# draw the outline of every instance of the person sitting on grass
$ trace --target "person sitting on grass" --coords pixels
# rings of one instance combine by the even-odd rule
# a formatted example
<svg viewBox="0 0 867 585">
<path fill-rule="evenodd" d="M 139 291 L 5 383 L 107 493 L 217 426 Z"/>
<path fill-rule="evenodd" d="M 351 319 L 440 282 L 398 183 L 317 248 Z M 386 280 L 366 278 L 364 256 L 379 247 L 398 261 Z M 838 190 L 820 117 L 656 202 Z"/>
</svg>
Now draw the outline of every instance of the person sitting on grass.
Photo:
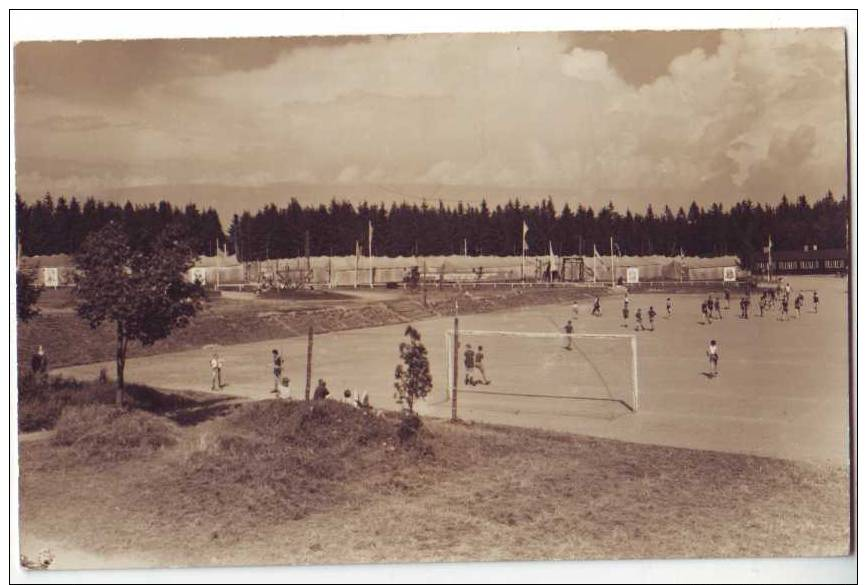
<svg viewBox="0 0 867 585">
<path fill-rule="evenodd" d="M 286 399 L 287 400 L 291 399 L 291 381 L 289 377 L 283 377 L 281 381 L 281 386 L 279 390 L 278 396 L 282 399 Z"/>
<path fill-rule="evenodd" d="M 318 383 L 313 396 L 313 400 L 324 400 L 328 397 L 330 393 L 327 388 L 325 381 L 319 378 Z"/>
<path fill-rule="evenodd" d="M 368 394 L 365 390 L 360 396 L 356 393 L 354 400 L 356 407 L 365 411 L 369 413 L 373 411 L 373 409 L 370 403 Z"/>
</svg>

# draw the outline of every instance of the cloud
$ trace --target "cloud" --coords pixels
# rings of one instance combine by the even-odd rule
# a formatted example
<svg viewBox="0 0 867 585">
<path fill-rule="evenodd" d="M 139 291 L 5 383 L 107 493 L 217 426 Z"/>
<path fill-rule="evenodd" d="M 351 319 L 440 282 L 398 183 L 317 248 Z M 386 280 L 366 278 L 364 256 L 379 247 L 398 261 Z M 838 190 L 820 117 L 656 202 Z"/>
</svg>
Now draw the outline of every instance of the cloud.
<svg viewBox="0 0 867 585">
<path fill-rule="evenodd" d="M 71 63 L 50 53 L 28 57 L 22 92 L 16 91 L 16 142 L 20 186 L 41 194 L 40 177 L 61 186 L 64 174 L 77 184 L 130 185 L 130 181 L 182 183 L 216 182 L 250 185 L 281 182 L 393 185 L 467 185 L 468 194 L 486 186 L 512 189 L 559 190 L 594 206 L 613 197 L 618 206 L 644 209 L 647 203 L 685 205 L 691 200 L 733 202 L 741 196 L 768 202 L 796 186 L 810 195 L 845 188 L 845 75 L 842 32 L 831 30 L 775 30 L 771 31 L 726 31 L 693 36 L 637 33 L 566 35 L 538 33 L 372 37 L 359 41 L 247 47 L 244 57 L 232 58 L 232 41 L 203 42 L 183 58 L 168 57 L 164 68 L 146 58 L 171 53 L 171 41 L 152 50 L 111 47 L 110 55 L 126 55 L 116 66 L 132 68 L 120 74 L 111 66 L 97 84 L 98 100 L 76 99 L 90 74 L 57 77 L 58 63 Z M 106 56 L 89 48 L 90 60 L 105 65 Z M 74 79 L 68 97 L 62 90 L 66 78 Z M 646 63 L 641 71 L 628 66 L 634 62 Z"/>
</svg>

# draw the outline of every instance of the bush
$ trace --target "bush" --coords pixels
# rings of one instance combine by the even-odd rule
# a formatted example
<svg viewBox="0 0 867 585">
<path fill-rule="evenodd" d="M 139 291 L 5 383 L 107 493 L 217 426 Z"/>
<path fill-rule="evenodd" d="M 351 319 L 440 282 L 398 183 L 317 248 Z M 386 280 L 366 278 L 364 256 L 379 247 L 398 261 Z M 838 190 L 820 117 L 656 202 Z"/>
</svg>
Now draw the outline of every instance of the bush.
<svg viewBox="0 0 867 585">
<path fill-rule="evenodd" d="M 52 439 L 54 445 L 70 448 L 80 460 L 97 463 L 110 463 L 150 454 L 162 448 L 176 444 L 177 440 L 177 429 L 166 420 L 149 413 L 102 404 L 81 406 L 69 406 L 64 409 L 56 425 L 56 431 Z"/>
<path fill-rule="evenodd" d="M 419 416 L 412 412 L 404 411 L 401 416 L 397 432 L 399 439 L 404 443 L 415 438 L 422 426 L 422 421 Z"/>
</svg>

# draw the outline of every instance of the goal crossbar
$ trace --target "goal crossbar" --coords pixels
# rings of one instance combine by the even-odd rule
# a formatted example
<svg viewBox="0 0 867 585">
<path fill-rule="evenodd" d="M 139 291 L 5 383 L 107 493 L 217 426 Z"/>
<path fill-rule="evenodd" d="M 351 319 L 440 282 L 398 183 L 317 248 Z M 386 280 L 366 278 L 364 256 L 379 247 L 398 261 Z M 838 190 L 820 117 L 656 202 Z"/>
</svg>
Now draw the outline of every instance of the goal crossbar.
<svg viewBox="0 0 867 585">
<path fill-rule="evenodd" d="M 463 336 L 473 337 L 496 336 L 544 339 L 577 339 L 622 340 L 628 343 L 631 356 L 630 376 L 631 380 L 631 403 L 618 399 L 583 397 L 575 398 L 582 400 L 601 400 L 618 402 L 634 413 L 638 412 L 639 404 L 638 365 L 637 342 L 636 336 L 631 334 L 603 333 L 527 332 L 523 331 L 493 330 L 458 330 L 459 343 Z M 446 366 L 447 394 L 450 398 L 457 389 L 454 385 L 453 368 L 460 367 L 453 362 L 454 331 L 448 329 L 445 333 L 446 349 Z M 506 392 L 500 392 L 488 390 L 474 390 L 473 393 L 488 394 L 507 394 L 511 396 L 519 396 L 545 398 L 566 398 L 561 396 L 538 394 Z"/>
</svg>

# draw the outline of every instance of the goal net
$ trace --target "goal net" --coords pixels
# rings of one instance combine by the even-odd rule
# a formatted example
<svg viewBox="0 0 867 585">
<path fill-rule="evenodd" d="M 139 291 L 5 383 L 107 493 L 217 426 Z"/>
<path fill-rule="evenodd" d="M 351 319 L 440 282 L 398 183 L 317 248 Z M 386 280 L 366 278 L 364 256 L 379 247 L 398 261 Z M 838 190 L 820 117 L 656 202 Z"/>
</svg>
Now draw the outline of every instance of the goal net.
<svg viewBox="0 0 867 585">
<path fill-rule="evenodd" d="M 635 336 L 626 334 L 570 334 L 551 332 L 532 332 L 461 330 L 458 334 L 458 347 L 455 353 L 454 331 L 446 331 L 446 345 L 447 393 L 451 398 L 456 377 L 458 394 L 485 394 L 546 399 L 567 399 L 618 403 L 632 412 L 638 412 L 637 344 Z M 481 368 L 477 367 L 480 346 L 482 355 Z"/>
</svg>

